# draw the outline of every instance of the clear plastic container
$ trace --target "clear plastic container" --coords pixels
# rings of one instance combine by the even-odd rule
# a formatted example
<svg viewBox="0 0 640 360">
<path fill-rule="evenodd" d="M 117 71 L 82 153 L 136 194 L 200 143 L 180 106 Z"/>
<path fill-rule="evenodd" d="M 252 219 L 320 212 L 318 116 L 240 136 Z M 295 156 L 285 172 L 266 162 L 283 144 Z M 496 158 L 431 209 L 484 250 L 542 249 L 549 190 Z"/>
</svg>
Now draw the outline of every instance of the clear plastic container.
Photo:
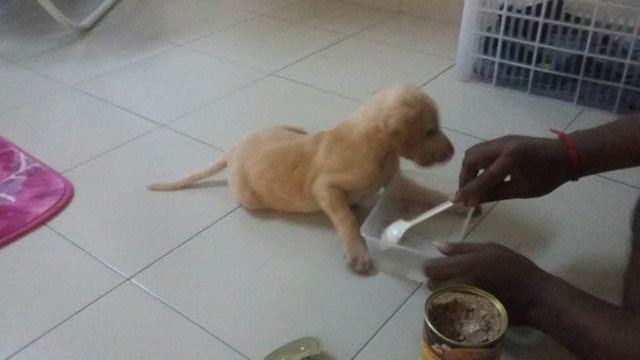
<svg viewBox="0 0 640 360">
<path fill-rule="evenodd" d="M 381 240 L 381 236 L 387 226 L 398 218 L 411 219 L 429 208 L 423 208 L 411 207 L 409 202 L 398 197 L 392 188 L 383 193 L 361 227 L 361 233 L 365 240 L 376 269 L 383 272 L 418 282 L 424 282 L 425 278 L 422 268 L 427 260 L 441 256 L 433 244 L 434 241 L 458 242 L 463 239 L 462 229 L 465 219 L 466 213 L 450 209 L 427 220 L 409 229 L 404 235 L 399 243 L 395 244 Z M 406 171 L 402 174 L 408 177 L 420 184 L 445 193 L 452 193 L 456 189 L 457 179 L 450 179 L 416 171 Z M 472 219 L 467 231 L 477 222 L 477 217 Z"/>
</svg>

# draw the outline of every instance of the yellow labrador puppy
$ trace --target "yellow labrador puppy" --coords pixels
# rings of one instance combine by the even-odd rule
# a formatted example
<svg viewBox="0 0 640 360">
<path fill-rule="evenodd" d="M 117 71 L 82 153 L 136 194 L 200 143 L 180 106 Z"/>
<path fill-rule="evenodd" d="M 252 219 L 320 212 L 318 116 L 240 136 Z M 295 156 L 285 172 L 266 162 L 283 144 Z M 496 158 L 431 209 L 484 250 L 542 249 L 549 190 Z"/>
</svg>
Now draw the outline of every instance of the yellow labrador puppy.
<svg viewBox="0 0 640 360">
<path fill-rule="evenodd" d="M 332 129 L 311 134 L 298 127 L 282 126 L 267 128 L 250 134 L 237 145 L 207 167 L 175 182 L 150 185 L 151 190 L 177 190 L 213 175 L 228 167 L 228 181 L 232 192 L 239 203 L 249 209 L 265 208 L 289 212 L 310 212 L 322 210 L 329 216 L 338 233 L 346 263 L 357 273 L 366 274 L 371 266 L 371 260 L 359 232 L 359 224 L 350 206 L 374 195 L 393 180 L 401 182 L 400 186 L 409 197 L 429 206 L 445 201 L 447 196 L 436 191 L 426 189 L 397 174 L 399 169 L 399 157 L 404 157 L 424 166 L 447 161 L 452 157 L 454 150 L 446 135 L 440 129 L 437 111 L 433 102 L 421 89 L 408 85 L 399 85 L 381 91 Z"/>
</svg>

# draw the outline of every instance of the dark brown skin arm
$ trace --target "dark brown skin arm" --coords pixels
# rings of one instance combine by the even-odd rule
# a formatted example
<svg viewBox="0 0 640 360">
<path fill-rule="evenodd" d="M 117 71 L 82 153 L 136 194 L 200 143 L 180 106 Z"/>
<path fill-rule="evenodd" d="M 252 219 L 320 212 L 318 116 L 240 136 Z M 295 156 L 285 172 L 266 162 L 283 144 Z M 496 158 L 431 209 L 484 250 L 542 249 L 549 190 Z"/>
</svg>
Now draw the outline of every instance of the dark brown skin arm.
<svg viewBox="0 0 640 360">
<path fill-rule="evenodd" d="M 503 246 L 495 244 L 437 244 L 438 249 L 445 257 L 432 260 L 425 266 L 425 273 L 433 286 L 450 280 L 480 287 L 492 293 L 506 306 L 512 324 L 534 327 L 550 335 L 581 359 L 600 360 L 623 360 L 640 359 L 640 199 L 636 205 L 632 221 L 632 245 L 624 285 L 623 306 L 616 306 L 602 301 L 576 288 L 563 280 L 543 271 L 527 258 Z"/>
<path fill-rule="evenodd" d="M 623 118 L 599 127 L 581 131 L 577 131 L 570 134 L 579 155 L 582 161 L 582 176 L 590 175 L 608 171 L 636 166 L 640 165 L 640 115 L 636 115 Z"/>
<path fill-rule="evenodd" d="M 551 277 L 546 281 L 541 298 L 535 301 L 528 313 L 529 322 L 531 326 L 549 335 L 568 349 L 580 359 L 605 360 L 614 359 L 625 360 L 640 359 L 640 315 L 623 308 L 605 302 L 590 295 L 555 277 Z"/>
<path fill-rule="evenodd" d="M 529 311 L 528 316 L 531 325 L 550 335 L 576 354 L 581 359 L 640 359 L 640 198 L 636 203 L 631 225 L 632 233 L 630 257 L 624 280 L 622 307 L 609 304 L 579 290 L 560 279 L 551 276 L 547 282 L 545 292 L 540 300 L 536 301 Z"/>
<path fill-rule="evenodd" d="M 475 145 L 466 151 L 459 180 L 460 188 L 453 198 L 454 202 L 460 202 L 468 206 L 483 202 L 514 198 L 527 198 L 545 195 L 571 179 L 574 175 L 572 162 L 566 147 L 559 139 L 540 138 L 521 136 L 508 136 Z M 607 171 L 640 165 L 640 114 L 619 119 L 602 126 L 569 134 L 576 148 L 581 164 L 580 177 Z M 510 175 L 510 181 L 504 180 Z"/>
</svg>

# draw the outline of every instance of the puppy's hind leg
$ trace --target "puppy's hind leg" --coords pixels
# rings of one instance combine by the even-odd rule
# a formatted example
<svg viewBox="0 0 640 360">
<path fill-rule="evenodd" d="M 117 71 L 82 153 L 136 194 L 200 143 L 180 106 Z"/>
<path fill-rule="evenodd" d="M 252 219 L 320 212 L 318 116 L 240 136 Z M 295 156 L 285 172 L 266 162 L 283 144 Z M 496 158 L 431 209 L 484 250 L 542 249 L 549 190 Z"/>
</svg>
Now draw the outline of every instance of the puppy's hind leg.
<svg viewBox="0 0 640 360">
<path fill-rule="evenodd" d="M 359 274 L 367 274 L 371 267 L 371 260 L 359 232 L 358 220 L 351 210 L 347 201 L 347 196 L 343 191 L 332 186 L 314 186 L 313 193 L 319 205 L 330 218 L 337 232 L 342 244 L 342 249 L 347 265 Z"/>
<path fill-rule="evenodd" d="M 172 191 L 184 188 L 196 182 L 211 176 L 223 170 L 227 167 L 227 155 L 225 154 L 224 156 L 202 169 L 190 174 L 183 178 L 172 182 L 152 184 L 147 186 L 148 190 L 161 191 Z"/>
</svg>

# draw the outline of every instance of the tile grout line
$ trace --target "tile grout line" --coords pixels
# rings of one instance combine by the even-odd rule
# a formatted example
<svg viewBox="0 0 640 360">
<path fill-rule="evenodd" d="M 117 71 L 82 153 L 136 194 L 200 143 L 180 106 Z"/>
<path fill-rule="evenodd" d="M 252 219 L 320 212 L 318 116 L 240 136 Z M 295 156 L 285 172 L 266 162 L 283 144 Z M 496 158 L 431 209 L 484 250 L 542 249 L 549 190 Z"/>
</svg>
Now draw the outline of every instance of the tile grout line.
<svg viewBox="0 0 640 360">
<path fill-rule="evenodd" d="M 155 264 L 171 254 L 195 238 L 233 213 L 242 206 L 238 205 L 225 214 L 190 237 L 186 240 L 135 273 L 126 279 L 126 280 L 144 291 L 184 318 L 198 327 L 222 343 L 229 348 L 245 358 L 248 360 L 251 359 L 225 341 L 214 334 L 192 319 L 181 312 L 152 292 L 134 281 L 135 277 L 142 273 Z"/>
<path fill-rule="evenodd" d="M 355 360 L 357 357 L 371 342 L 380 332 L 386 325 L 404 306 L 411 298 L 424 284 L 420 284 L 416 286 L 416 287 L 398 307 L 381 325 L 375 332 L 364 344 L 356 353 L 356 354 L 351 357 L 351 360 Z"/>
<path fill-rule="evenodd" d="M 573 117 L 570 121 L 562 130 L 565 132 L 570 128 L 585 111 L 584 107 L 583 109 L 580 110 L 577 115 Z"/>
<path fill-rule="evenodd" d="M 444 74 L 455 67 L 455 63 L 452 63 L 452 64 L 434 76 L 432 77 L 424 83 L 421 85 L 417 87 L 422 88 L 424 87 Z"/>
<path fill-rule="evenodd" d="M 230 215 L 240 208 L 241 208 L 241 205 L 236 205 L 235 207 L 203 228 L 187 238 L 186 240 L 180 243 L 176 246 L 164 254 L 145 266 L 141 269 L 136 272 L 132 275 L 127 277 L 127 280 L 131 280 L 155 264 L 171 254 L 189 242 L 193 239 L 198 236 Z"/>
<path fill-rule="evenodd" d="M 210 57 L 216 59 L 220 61 L 225 62 L 257 72 L 259 72 L 268 75 L 273 74 L 267 70 L 261 69 L 253 65 L 244 63 L 229 57 L 225 57 L 221 55 L 210 53 L 205 50 L 198 48 L 190 47 L 194 45 L 190 45 L 190 46 L 183 48 L 189 51 Z"/>
<path fill-rule="evenodd" d="M 222 150 L 215 146 L 178 131 L 168 126 L 170 124 L 220 100 L 271 76 L 273 76 L 323 91 L 330 94 L 339 96 L 362 103 L 362 100 L 354 99 L 347 96 L 323 89 L 317 88 L 308 84 L 284 77 L 276 73 L 280 71 L 312 56 L 350 38 L 356 38 L 357 35 L 381 23 L 402 15 L 398 12 L 392 16 L 386 17 L 368 26 L 353 34 L 349 35 L 338 33 L 335 34 L 345 35 L 345 37 L 314 52 L 296 61 L 270 73 L 266 73 L 262 71 L 234 61 L 193 49 L 187 46 L 197 40 L 240 25 L 260 17 L 266 17 L 283 21 L 293 24 L 301 25 L 305 25 L 273 17 L 267 14 L 263 14 L 254 11 L 243 9 L 248 12 L 253 12 L 255 16 L 224 28 L 220 29 L 184 44 L 176 44 L 150 35 L 136 30 L 122 30 L 128 32 L 150 37 L 166 43 L 173 46 L 164 51 L 122 66 L 76 84 L 68 84 L 13 61 L 9 60 L 8 61 L 29 71 L 31 71 L 72 89 L 110 105 L 144 119 L 160 126 L 118 145 L 83 162 L 64 170 L 66 172 L 74 169 L 98 158 L 160 128 L 166 128 L 219 150 Z M 125 68 L 165 54 L 181 48 L 206 55 L 244 67 L 264 73 L 264 76 L 253 81 L 200 107 L 194 109 L 183 115 L 164 124 L 137 113 L 129 109 L 120 106 L 86 91 L 80 87 L 83 84 Z M 107 22 L 108 25 L 118 27 L 113 23 Z M 293 4 L 282 7 L 284 8 L 295 4 Z"/>
<path fill-rule="evenodd" d="M 181 48 L 181 46 L 172 43 L 164 40 L 153 38 L 157 41 L 161 41 L 170 47 L 166 49 L 160 51 L 149 56 L 130 63 L 124 64 L 105 72 L 88 78 L 80 81 L 76 83 L 70 84 L 64 83 L 70 86 L 77 90 L 80 90 L 80 86 L 87 83 L 103 77 L 107 76 L 131 66 L 134 66 L 143 62 L 166 54 L 170 52 Z M 134 33 L 140 35 L 140 34 L 136 32 Z"/>
<path fill-rule="evenodd" d="M 292 2 L 292 3 L 274 7 L 275 8 L 267 9 L 250 9 L 239 5 L 229 4 L 228 5 L 224 3 L 222 5 L 230 7 L 237 9 L 243 10 L 256 13 L 260 15 L 267 15 L 267 13 L 274 11 L 279 11 L 286 8 L 287 7 L 292 6 L 303 1 L 304 0 L 296 0 Z"/>
<path fill-rule="evenodd" d="M 284 70 L 285 69 L 295 65 L 309 58 L 310 57 L 320 53 L 351 38 L 353 36 L 346 35 L 342 35 L 346 37 L 344 37 L 336 41 L 309 54 L 289 64 L 275 70 L 271 73 L 273 75 Z"/>
<path fill-rule="evenodd" d="M 265 15 L 263 15 L 258 12 L 222 4 L 223 6 L 227 6 L 235 9 L 244 11 L 253 15 L 237 23 L 226 26 L 220 29 L 215 30 L 209 33 L 197 36 L 194 38 L 182 44 L 172 43 L 178 46 L 178 47 L 189 48 L 188 46 L 205 38 L 228 30 L 246 23 L 256 19 Z"/>
<path fill-rule="evenodd" d="M 48 79 L 71 88 L 78 90 L 77 86 L 96 79 L 122 69 L 128 67 L 164 54 L 180 47 L 180 46 L 173 43 L 139 31 L 124 29 L 119 29 L 117 24 L 109 22 L 105 22 L 106 25 L 113 28 L 102 31 L 122 32 L 145 37 L 165 43 L 164 45 L 171 46 L 167 49 L 158 52 L 126 64 L 124 64 L 100 74 L 88 78 L 75 83 L 67 83 L 59 79 L 53 77 L 46 73 L 22 63 L 23 62 L 30 61 L 28 59 L 37 57 L 55 49 L 55 47 L 30 55 L 19 61 L 5 58 L 8 61 L 27 70 L 29 70 Z M 100 29 L 96 28 L 101 24 L 96 24 L 96 27 L 89 30 L 90 33 L 80 34 L 80 40 L 88 38 L 86 36 Z M 99 20 L 102 24 L 105 19 Z"/>
<path fill-rule="evenodd" d="M 156 40 L 161 41 L 171 46 L 169 49 L 131 63 L 119 67 L 72 85 L 74 88 L 83 84 L 113 73 L 117 71 L 125 68 L 167 53 L 173 51 L 180 49 L 184 49 L 192 51 L 196 51 L 188 46 L 187 46 L 202 39 L 220 32 L 222 32 L 250 21 L 256 19 L 262 15 L 252 10 L 240 9 L 254 15 L 237 23 L 229 25 L 206 34 L 199 36 L 184 43 L 178 43 L 163 39 L 154 35 L 135 29 L 124 29 L 120 30 L 123 31 L 152 38 Z M 111 22 L 106 22 L 114 27 L 118 27 L 121 25 Z M 237 9 L 239 8 L 227 5 L 223 5 Z M 202 54 L 204 52 L 198 52 Z M 224 59 L 217 57 L 222 60 Z"/>
<path fill-rule="evenodd" d="M 103 157 L 110 153 L 127 145 L 141 138 L 150 134 L 163 128 L 162 126 L 157 126 L 145 132 L 123 142 L 117 145 L 110 149 L 103 152 L 83 161 L 64 170 L 59 173 L 65 174 L 82 166 L 88 163 Z"/>
<path fill-rule="evenodd" d="M 347 36 L 353 36 L 355 33 L 347 33 L 328 29 L 321 26 L 307 23 L 300 21 L 293 20 L 282 17 L 278 17 L 278 15 L 270 14 L 265 16 L 278 20 L 290 22 L 290 23 L 307 27 L 318 30 L 321 30 L 332 33 Z M 396 14 L 392 14 L 394 15 L 386 16 L 384 20 L 390 19 L 396 16 Z M 357 30 L 356 33 L 361 32 L 361 30 Z M 357 3 L 353 5 L 358 5 Z M 343 0 L 336 0 L 339 1 Z"/>
<path fill-rule="evenodd" d="M 10 61 L 16 65 L 20 65 L 24 68 L 68 86 L 78 89 L 77 87 L 83 84 L 139 63 L 181 48 L 189 49 L 186 45 L 216 33 L 221 32 L 241 24 L 252 20 L 260 16 L 260 13 L 254 11 L 243 9 L 239 9 L 254 15 L 235 24 L 229 25 L 201 36 L 182 44 L 166 40 L 159 37 L 134 28 L 133 29 L 125 28 L 120 28 L 121 25 L 107 20 L 106 17 L 99 20 L 95 27 L 89 30 L 91 32 L 97 31 L 101 24 L 112 27 L 114 31 L 121 31 L 127 33 L 150 38 L 164 43 L 170 47 L 167 49 L 130 63 L 124 64 L 105 72 L 83 80 L 77 83 L 69 84 L 57 79 L 51 77 L 44 73 L 11 60 Z M 43 54 L 51 50 L 51 49 L 38 53 L 27 57 L 35 57 Z M 237 9 L 239 8 L 227 5 L 223 5 Z M 83 37 L 87 34 L 82 34 L 81 37 Z"/>
<path fill-rule="evenodd" d="M 199 52 L 201 54 L 207 56 L 214 57 L 223 61 L 229 62 L 235 65 L 244 67 L 262 73 L 262 76 L 250 82 L 214 99 L 207 103 L 203 105 L 197 107 L 189 111 L 188 112 L 168 121 L 168 122 L 161 124 L 163 128 L 164 127 L 170 128 L 169 125 L 190 115 L 208 106 L 210 106 L 226 98 L 251 86 L 267 78 L 273 74 L 266 73 L 262 71 L 253 69 L 248 67 L 231 61 L 207 54 Z"/>
<path fill-rule="evenodd" d="M 162 127 L 162 128 L 175 133 L 186 137 L 199 143 L 207 146 L 219 151 L 225 153 L 229 150 L 226 150 L 222 148 L 212 144 L 210 144 L 191 135 L 181 132 L 181 131 L 168 126 L 167 126 Z"/>
<path fill-rule="evenodd" d="M 364 101 L 360 99 L 354 98 L 344 94 L 336 93 L 332 91 L 314 86 L 315 85 L 308 84 L 295 79 L 290 78 L 277 74 L 273 74 L 271 75 L 280 79 L 298 84 L 303 86 L 323 92 L 330 95 L 339 97 L 362 104 Z"/>
<path fill-rule="evenodd" d="M 358 35 L 384 22 L 390 21 L 397 18 L 401 16 L 401 13 L 398 11 L 393 11 L 395 12 L 393 15 L 376 22 L 368 26 L 367 26 L 360 30 L 352 34 L 351 33 L 351 37 L 362 39 L 358 37 Z M 394 10 L 390 10 L 388 11 L 392 11 Z"/>
<path fill-rule="evenodd" d="M 488 210 L 484 211 L 480 218 L 477 222 L 474 223 L 466 233 L 463 238 L 461 242 L 464 242 L 479 225 L 490 215 L 500 202 L 501 201 L 495 201 L 493 205 L 490 206 Z"/>
<path fill-rule="evenodd" d="M 109 290 L 78 310 L 67 317 L 63 320 L 44 332 L 44 333 L 34 339 L 25 345 L 15 352 L 8 356 L 5 360 L 8 360 L 15 356 L 29 347 L 56 329 L 61 326 L 69 320 L 77 315 L 114 291 L 120 287 L 128 282 L 125 278 L 124 280 Z"/>
<path fill-rule="evenodd" d="M 356 38 L 367 41 L 376 42 L 378 41 L 361 38 L 357 36 L 361 33 L 384 22 L 394 19 L 403 14 L 399 11 L 390 16 L 385 17 L 378 21 L 350 35 L 331 31 L 318 27 L 320 29 L 336 34 L 344 35 L 346 37 L 315 52 L 310 54 L 299 60 L 274 71 L 263 77 L 254 81 L 203 106 L 195 109 L 190 112 L 168 122 L 163 124 L 127 109 L 119 106 L 77 87 L 85 83 L 119 70 L 158 56 L 179 48 L 183 48 L 249 68 L 253 70 L 262 71 L 229 59 L 223 58 L 187 47 L 188 45 L 201 39 L 240 25 L 260 17 L 266 17 L 298 25 L 312 27 L 312 26 L 299 22 L 278 18 L 270 13 L 261 13 L 257 11 L 239 7 L 229 6 L 252 13 L 256 15 L 237 23 L 202 36 L 183 44 L 174 43 L 134 29 L 131 30 L 127 29 L 120 30 L 150 37 L 174 46 L 165 51 L 152 55 L 148 57 L 112 70 L 76 84 L 68 84 L 54 78 L 49 77 L 45 74 L 41 74 L 50 79 L 72 88 L 82 93 L 140 117 L 153 123 L 165 127 L 169 124 L 178 120 L 200 109 L 266 78 L 270 75 L 316 89 L 334 95 L 340 96 L 350 100 L 353 100 L 361 103 L 362 100 L 352 98 L 347 96 L 323 89 L 292 79 L 286 78 L 276 73 L 345 40 L 352 38 Z M 421 86 L 422 87 L 429 83 L 454 66 L 453 64 Z M 8 60 L 9 62 L 39 74 L 39 72 L 14 61 Z M 302 0 L 289 4 L 273 10 L 281 10 L 294 5 L 302 1 Z M 382 44 L 388 45 L 393 47 L 416 51 L 415 49 L 405 48 L 382 42 Z M 475 136 L 457 131 L 453 129 L 449 130 L 480 139 Z M 212 146 L 217 149 L 222 150 L 214 145 L 199 141 L 206 145 Z M 105 21 L 109 25 L 117 27 L 116 23 Z M 70 170 L 83 164 L 80 164 L 64 171 Z M 109 150 L 97 156 L 105 155 Z M 189 136 L 181 132 L 176 131 L 181 134 Z M 199 140 L 190 136 L 193 140 Z M 363 6 L 365 9 L 370 7 Z M 447 60 L 452 59 L 441 58 Z M 148 134 L 150 131 L 142 135 Z M 130 140 L 138 139 L 139 137 Z"/>
<path fill-rule="evenodd" d="M 134 282 L 133 278 L 147 269 L 162 259 L 169 255 L 188 242 L 237 210 L 240 206 L 238 205 L 228 212 L 190 237 L 186 240 L 129 277 L 107 265 L 110 270 L 111 269 L 117 273 L 121 277 L 123 281 L 119 283 L 114 287 L 108 291 L 73 313 L 60 322 L 20 348 L 15 352 L 9 355 L 5 360 L 8 360 L 35 343 L 36 342 L 83 311 L 121 286 L 126 283 L 131 283 L 157 298 L 156 296 Z M 106 265 L 106 264 L 99 259 L 52 228 L 46 225 L 50 229 L 61 236 L 70 243 L 100 262 L 102 264 Z M 235 351 L 247 358 L 247 357 L 215 336 L 195 322 L 174 309 L 179 314 L 191 322 L 195 324 L 217 339 L 221 341 Z M 164 303 L 161 299 L 157 299 Z M 168 306 L 173 309 L 172 307 L 165 303 Z"/>
<path fill-rule="evenodd" d="M 311 53 L 304 57 L 296 61 L 276 70 L 272 74 L 274 75 L 279 72 L 283 71 L 285 69 L 295 65 L 305 60 L 314 55 L 318 54 L 327 49 L 345 41 L 352 38 L 356 38 L 356 35 L 360 33 L 385 21 L 389 20 L 398 16 L 400 14 L 397 14 L 391 17 L 383 19 L 372 24 L 351 35 L 341 34 L 345 36 L 345 37 L 316 51 Z"/>
<path fill-rule="evenodd" d="M 619 180 L 606 176 L 608 175 L 599 174 L 595 174 L 595 176 L 596 176 L 603 179 L 603 180 L 607 180 L 615 183 L 621 185 L 635 189 L 636 189 L 640 190 L 640 186 L 638 186 Z"/>
<path fill-rule="evenodd" d="M 224 340 L 214 334 L 203 326 L 184 314 L 152 292 L 134 282 L 133 280 L 127 280 L 132 284 L 152 297 L 183 318 L 199 328 L 223 344 L 227 347 L 243 357 L 248 360 L 250 360 L 250 358 Z"/>
<path fill-rule="evenodd" d="M 120 276 L 125 280 L 127 280 L 127 276 L 115 268 L 94 255 L 90 252 L 79 245 L 57 230 L 48 222 L 44 225 L 69 243 L 81 251 L 100 263 Z"/>
<path fill-rule="evenodd" d="M 439 59 L 449 61 L 454 63 L 455 59 L 449 58 L 442 55 L 433 53 L 418 49 L 400 45 L 394 44 L 380 40 L 372 39 L 354 35 L 354 37 L 360 40 L 366 41 L 382 45 L 384 45 L 408 51 L 416 52 L 438 58 Z"/>
<path fill-rule="evenodd" d="M 162 129 L 166 129 L 189 138 L 197 141 L 202 144 L 224 152 L 225 151 L 213 145 L 176 130 L 168 126 L 170 124 L 189 115 L 194 112 L 212 104 L 252 85 L 270 76 L 268 74 L 255 80 L 243 86 L 217 98 L 206 104 L 196 108 L 164 124 L 136 113 L 131 110 L 122 107 L 83 90 L 79 88 L 73 88 L 81 93 L 112 106 L 148 121 L 157 126 L 112 148 L 94 156 L 61 172 L 62 173 L 66 173 L 87 163 L 95 160 L 103 156 L 155 131 Z"/>
<path fill-rule="evenodd" d="M 484 142 L 489 140 L 480 137 L 476 135 L 471 134 L 461 131 L 460 130 L 444 126 L 442 126 L 442 129 L 461 135 L 473 138 Z"/>
<path fill-rule="evenodd" d="M 162 125 L 162 123 L 147 117 L 145 115 L 139 114 L 130 109 L 125 108 L 106 99 L 100 97 L 96 95 L 81 88 L 73 86 L 72 89 L 82 94 L 93 98 L 118 109 L 124 111 L 148 121 L 156 125 Z"/>
</svg>

